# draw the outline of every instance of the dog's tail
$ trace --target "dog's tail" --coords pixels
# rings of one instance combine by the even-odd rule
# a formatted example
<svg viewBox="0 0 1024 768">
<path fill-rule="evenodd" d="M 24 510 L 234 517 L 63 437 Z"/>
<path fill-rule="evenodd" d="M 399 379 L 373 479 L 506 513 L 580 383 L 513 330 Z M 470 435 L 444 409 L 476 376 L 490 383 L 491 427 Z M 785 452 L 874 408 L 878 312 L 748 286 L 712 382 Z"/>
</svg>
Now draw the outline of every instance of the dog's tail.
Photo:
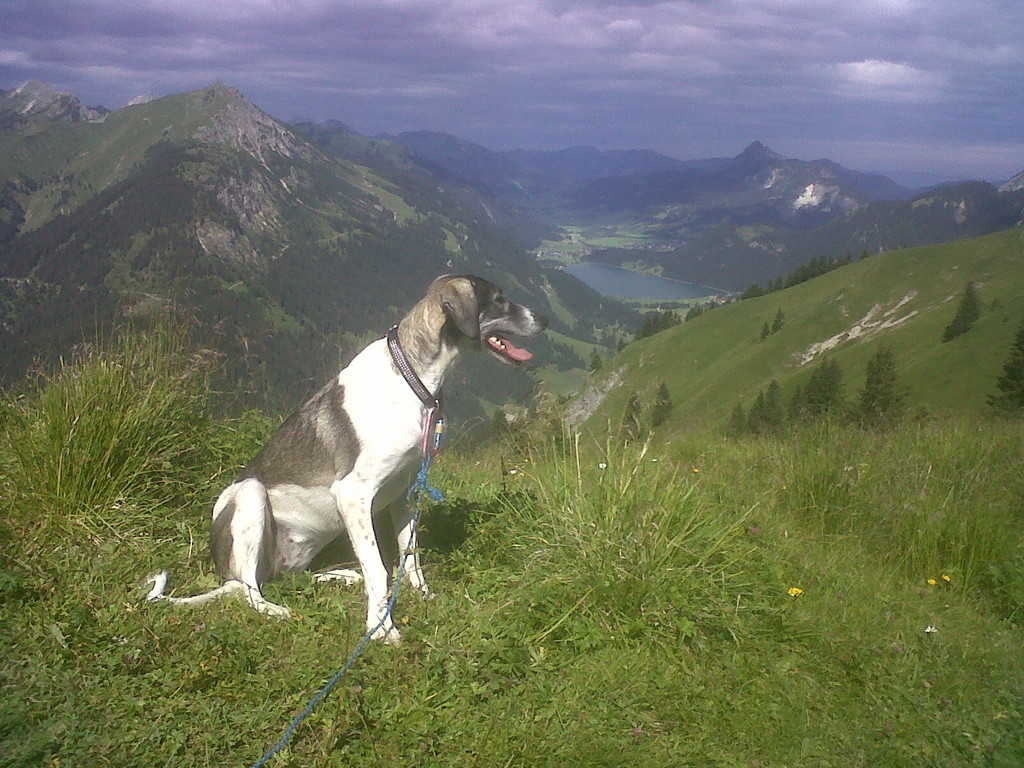
<svg viewBox="0 0 1024 768">
<path fill-rule="evenodd" d="M 189 597 L 170 597 L 165 594 L 168 580 L 168 572 L 164 570 L 157 573 L 147 579 L 146 583 L 154 585 L 146 597 L 148 602 L 165 601 L 178 604 L 187 604 L 196 605 L 209 602 L 230 593 L 243 590 L 245 585 L 241 581 L 229 580 L 219 587 L 202 594 Z"/>
</svg>

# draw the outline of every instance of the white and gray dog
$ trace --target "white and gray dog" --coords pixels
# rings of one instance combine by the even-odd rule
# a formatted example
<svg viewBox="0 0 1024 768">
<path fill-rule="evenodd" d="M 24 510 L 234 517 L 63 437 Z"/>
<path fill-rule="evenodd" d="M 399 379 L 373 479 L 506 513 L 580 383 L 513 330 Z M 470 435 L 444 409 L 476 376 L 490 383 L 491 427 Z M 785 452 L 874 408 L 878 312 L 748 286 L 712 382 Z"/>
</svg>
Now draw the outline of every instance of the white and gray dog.
<svg viewBox="0 0 1024 768">
<path fill-rule="evenodd" d="M 446 372 L 463 348 L 483 349 L 505 363 L 520 364 L 533 355 L 509 341 L 506 335 L 533 336 L 545 330 L 548 320 L 527 307 L 510 302 L 499 288 L 484 279 L 468 276 L 441 276 L 389 335 L 368 345 L 331 381 L 288 418 L 231 485 L 222 492 L 213 509 L 210 546 L 223 585 L 205 594 L 184 598 L 165 597 L 166 571 L 153 576 L 149 599 L 191 604 L 202 603 L 231 592 L 242 591 L 253 609 L 275 616 L 289 616 L 290 610 L 265 599 L 261 586 L 283 571 L 304 571 L 316 555 L 342 532 L 347 534 L 361 569 L 367 600 L 367 629 L 377 628 L 373 638 L 395 644 L 400 634 L 387 614 L 388 576 L 373 529 L 372 516 L 387 509 L 392 516 L 398 545 L 411 584 L 427 595 L 428 588 L 421 570 L 406 493 L 417 470 L 438 393 Z M 319 580 L 341 579 L 353 583 L 361 578 L 355 571 L 341 570 L 318 575 Z"/>
</svg>

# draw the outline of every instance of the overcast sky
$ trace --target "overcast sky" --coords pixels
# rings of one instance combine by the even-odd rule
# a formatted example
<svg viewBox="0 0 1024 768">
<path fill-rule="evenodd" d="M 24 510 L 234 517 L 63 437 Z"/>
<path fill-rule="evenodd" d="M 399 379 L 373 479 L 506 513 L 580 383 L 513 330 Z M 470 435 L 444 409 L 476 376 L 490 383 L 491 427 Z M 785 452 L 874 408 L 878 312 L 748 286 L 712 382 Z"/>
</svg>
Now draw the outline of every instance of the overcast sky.
<svg viewBox="0 0 1024 768">
<path fill-rule="evenodd" d="M 446 131 L 495 149 L 524 148 L 554 149 L 587 144 L 603 149 L 648 148 L 684 159 L 735 155 L 756 138 L 786 156 L 804 159 L 829 158 L 855 169 L 929 171 L 946 177 L 1003 180 L 1024 169 L 1024 0 L 669 0 L 663 3 L 545 0 L 0 0 L 0 89 L 11 89 L 33 76 L 75 93 L 88 104 L 117 108 L 141 93 L 165 95 L 203 87 L 219 80 L 236 87 L 273 117 L 341 120 L 364 134 L 423 129 Z"/>
</svg>

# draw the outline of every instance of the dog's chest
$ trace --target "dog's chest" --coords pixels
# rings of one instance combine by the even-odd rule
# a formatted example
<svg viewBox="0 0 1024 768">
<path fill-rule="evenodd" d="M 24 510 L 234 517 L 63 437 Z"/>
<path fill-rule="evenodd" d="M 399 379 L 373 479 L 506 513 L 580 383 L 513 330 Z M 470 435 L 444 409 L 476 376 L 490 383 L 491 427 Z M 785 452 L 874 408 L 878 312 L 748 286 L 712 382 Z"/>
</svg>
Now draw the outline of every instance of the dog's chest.
<svg viewBox="0 0 1024 768">
<path fill-rule="evenodd" d="M 338 384 L 345 388 L 344 408 L 358 437 L 360 452 L 382 457 L 390 454 L 398 459 L 406 459 L 409 452 L 415 457 L 422 444 L 427 412 L 424 406 L 405 381 L 393 368 L 386 348 L 382 342 L 373 342 L 338 376 Z M 440 377 L 431 377 L 424 382 L 429 387 L 440 387 Z"/>
</svg>

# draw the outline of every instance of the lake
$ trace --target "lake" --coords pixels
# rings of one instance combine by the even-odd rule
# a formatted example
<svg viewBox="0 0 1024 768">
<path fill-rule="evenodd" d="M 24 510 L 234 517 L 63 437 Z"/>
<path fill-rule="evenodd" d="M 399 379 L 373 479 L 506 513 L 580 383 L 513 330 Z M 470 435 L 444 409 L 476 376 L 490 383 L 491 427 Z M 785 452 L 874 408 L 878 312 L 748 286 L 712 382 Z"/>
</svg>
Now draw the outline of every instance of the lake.
<svg viewBox="0 0 1024 768">
<path fill-rule="evenodd" d="M 617 267 L 595 263 L 582 263 L 564 267 L 565 271 L 572 275 L 588 286 L 602 294 L 619 298 L 666 301 L 699 298 L 718 293 L 713 289 L 689 283 L 637 272 Z"/>
</svg>

